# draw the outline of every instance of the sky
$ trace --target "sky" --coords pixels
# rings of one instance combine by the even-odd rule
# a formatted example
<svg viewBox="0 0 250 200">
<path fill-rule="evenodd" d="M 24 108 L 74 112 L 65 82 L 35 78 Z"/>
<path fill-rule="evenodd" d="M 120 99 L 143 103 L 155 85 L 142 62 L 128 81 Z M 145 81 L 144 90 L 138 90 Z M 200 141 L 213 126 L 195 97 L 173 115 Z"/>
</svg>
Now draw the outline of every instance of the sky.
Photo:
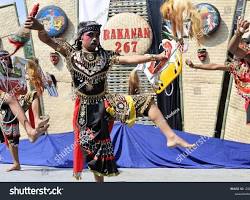
<svg viewBox="0 0 250 200">
<path fill-rule="evenodd" d="M 26 10 L 25 5 L 23 0 L 0 0 L 0 5 L 4 5 L 14 3 L 12 2 L 16 2 L 17 10 L 20 23 L 21 24 L 23 24 L 26 18 Z"/>
</svg>

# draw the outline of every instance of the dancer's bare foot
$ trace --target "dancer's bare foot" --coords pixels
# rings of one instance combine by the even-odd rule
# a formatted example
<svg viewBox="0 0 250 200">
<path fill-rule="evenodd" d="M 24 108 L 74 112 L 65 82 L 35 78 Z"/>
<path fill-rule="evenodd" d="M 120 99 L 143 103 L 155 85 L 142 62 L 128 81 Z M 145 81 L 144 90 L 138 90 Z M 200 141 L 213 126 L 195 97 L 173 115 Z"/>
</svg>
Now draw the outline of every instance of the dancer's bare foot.
<svg viewBox="0 0 250 200">
<path fill-rule="evenodd" d="M 20 164 L 16 163 L 17 164 L 14 164 L 9 168 L 5 171 L 7 172 L 14 171 L 19 171 L 21 168 Z"/>
<path fill-rule="evenodd" d="M 172 148 L 179 146 L 181 147 L 188 148 L 190 149 L 195 147 L 195 144 L 190 144 L 183 139 L 176 135 L 170 138 L 168 138 L 167 145 L 167 147 Z"/>
</svg>

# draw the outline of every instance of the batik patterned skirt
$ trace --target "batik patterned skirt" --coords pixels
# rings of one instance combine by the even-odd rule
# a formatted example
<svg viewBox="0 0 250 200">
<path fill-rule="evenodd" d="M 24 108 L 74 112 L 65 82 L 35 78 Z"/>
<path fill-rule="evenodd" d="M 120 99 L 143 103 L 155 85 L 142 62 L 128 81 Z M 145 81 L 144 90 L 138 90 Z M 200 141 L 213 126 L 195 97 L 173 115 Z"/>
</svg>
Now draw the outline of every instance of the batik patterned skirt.
<svg viewBox="0 0 250 200">
<path fill-rule="evenodd" d="M 127 124 L 132 125 L 135 119 L 135 117 L 147 115 L 147 113 L 151 103 L 153 103 L 153 95 L 135 95 L 127 96 L 129 95 L 110 94 L 106 94 L 101 100 L 95 103 L 91 104 L 86 104 L 84 100 L 80 99 L 80 105 L 77 114 L 78 119 L 77 120 L 79 128 L 79 142 L 82 150 L 85 155 L 88 165 L 89 169 L 97 175 L 104 176 L 111 176 L 119 174 L 115 161 L 112 143 L 111 144 L 110 134 L 114 120 L 116 121 L 120 121 Z"/>
</svg>

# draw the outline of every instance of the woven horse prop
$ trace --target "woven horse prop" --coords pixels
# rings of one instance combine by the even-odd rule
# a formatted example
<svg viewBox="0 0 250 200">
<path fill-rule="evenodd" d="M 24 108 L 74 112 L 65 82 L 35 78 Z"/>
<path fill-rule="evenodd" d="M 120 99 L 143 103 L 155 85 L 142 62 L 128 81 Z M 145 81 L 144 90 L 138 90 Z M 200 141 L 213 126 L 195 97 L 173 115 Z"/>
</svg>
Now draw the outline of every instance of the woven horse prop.
<svg viewBox="0 0 250 200">
<path fill-rule="evenodd" d="M 30 83 L 35 89 L 40 96 L 43 92 L 45 87 L 50 95 L 50 96 L 54 96 L 58 96 L 56 89 L 57 88 L 52 88 L 54 92 L 53 95 L 51 95 L 51 88 L 50 79 L 47 78 L 44 74 L 40 66 L 36 62 L 32 60 L 28 60 L 18 57 L 14 56 L 16 57 L 12 57 L 11 65 L 12 66 L 8 66 L 4 61 L 0 61 L 0 90 L 6 92 L 11 95 L 18 97 L 21 95 L 26 95 L 28 91 L 27 88 L 27 83 L 26 78 L 28 78 Z M 29 112 L 29 120 L 33 128 L 35 127 L 34 118 L 32 110 L 30 107 Z M 3 102 L 0 102 L 0 109 L 1 107 Z M 12 119 L 12 120 L 16 120 L 16 116 Z M 11 59 L 11 57 L 8 57 L 8 59 Z"/>
<path fill-rule="evenodd" d="M 168 58 L 166 61 L 162 61 L 157 64 L 157 62 L 153 61 L 137 65 L 137 67 L 133 70 L 139 70 L 143 71 L 146 76 L 153 87 L 154 91 L 158 94 L 162 92 L 181 72 L 182 70 L 182 54 L 180 49 L 181 45 L 175 41 L 170 41 L 166 39 L 162 41 L 162 45 L 165 51 Z"/>
<path fill-rule="evenodd" d="M 199 44 L 202 34 L 201 17 L 195 8 L 190 1 L 182 0 L 170 0 L 164 2 L 161 7 L 161 12 L 165 20 L 163 26 L 163 34 L 166 39 L 162 40 L 161 45 L 166 53 L 167 60 L 158 63 L 155 61 L 140 64 L 132 71 L 140 70 L 144 72 L 156 93 L 159 94 L 181 73 L 183 65 L 182 58 L 182 53 L 188 50 L 188 38 L 195 38 Z"/>
<path fill-rule="evenodd" d="M 7 92 L 15 96 L 24 95 L 27 93 L 27 83 L 26 79 L 27 77 L 30 83 L 36 90 L 40 96 L 43 92 L 45 87 L 50 95 L 51 96 L 57 96 L 57 91 L 53 91 L 53 95 L 51 93 L 51 87 L 54 86 L 53 90 L 56 90 L 54 85 L 50 77 L 45 75 L 41 68 L 36 62 L 32 60 L 27 60 L 16 56 L 12 58 L 12 66 L 11 68 L 6 65 L 4 61 L 0 61 L 0 90 Z"/>
<path fill-rule="evenodd" d="M 19 95 L 23 95 L 27 93 L 27 83 L 25 77 L 25 72 L 26 74 L 25 67 L 25 66 L 27 62 L 26 60 L 18 57 L 13 57 L 12 62 L 13 63 L 11 68 L 8 67 L 5 63 L 5 62 L 0 61 L 0 90 L 4 91 L 16 96 Z"/>
</svg>

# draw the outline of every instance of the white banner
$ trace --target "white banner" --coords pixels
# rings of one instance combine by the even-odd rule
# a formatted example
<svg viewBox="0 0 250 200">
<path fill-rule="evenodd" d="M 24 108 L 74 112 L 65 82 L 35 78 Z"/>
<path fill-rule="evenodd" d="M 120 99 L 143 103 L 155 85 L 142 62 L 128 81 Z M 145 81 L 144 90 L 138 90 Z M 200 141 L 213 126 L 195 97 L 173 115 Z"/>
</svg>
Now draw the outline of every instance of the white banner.
<svg viewBox="0 0 250 200">
<path fill-rule="evenodd" d="M 109 8 L 110 0 L 79 0 L 79 22 L 86 21 L 95 21 L 103 25 L 105 25 L 107 21 Z"/>
</svg>

